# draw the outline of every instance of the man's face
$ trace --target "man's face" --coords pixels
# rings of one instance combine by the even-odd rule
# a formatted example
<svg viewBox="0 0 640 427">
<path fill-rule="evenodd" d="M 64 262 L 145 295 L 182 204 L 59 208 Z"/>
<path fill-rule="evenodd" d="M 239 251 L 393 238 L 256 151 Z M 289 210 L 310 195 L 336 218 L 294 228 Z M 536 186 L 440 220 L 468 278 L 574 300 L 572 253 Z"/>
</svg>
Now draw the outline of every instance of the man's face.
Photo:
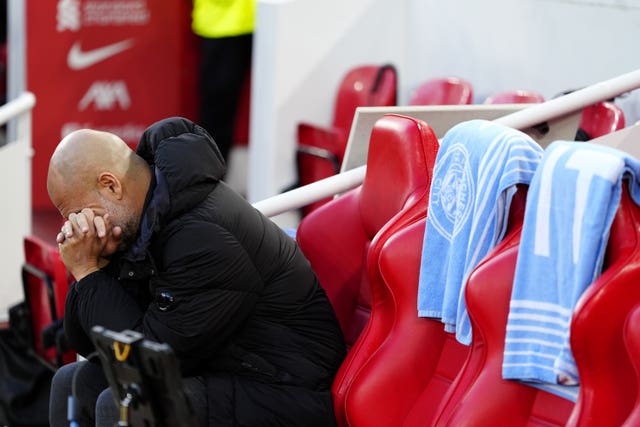
<svg viewBox="0 0 640 427">
<path fill-rule="evenodd" d="M 140 219 L 135 210 L 125 203 L 117 204 L 107 199 L 103 199 L 104 213 L 108 213 L 110 218 L 110 225 L 121 227 L 122 233 L 118 241 L 115 241 L 111 236 L 103 254 L 104 257 L 108 257 L 118 250 L 124 250 L 131 246 L 137 237 Z"/>
</svg>

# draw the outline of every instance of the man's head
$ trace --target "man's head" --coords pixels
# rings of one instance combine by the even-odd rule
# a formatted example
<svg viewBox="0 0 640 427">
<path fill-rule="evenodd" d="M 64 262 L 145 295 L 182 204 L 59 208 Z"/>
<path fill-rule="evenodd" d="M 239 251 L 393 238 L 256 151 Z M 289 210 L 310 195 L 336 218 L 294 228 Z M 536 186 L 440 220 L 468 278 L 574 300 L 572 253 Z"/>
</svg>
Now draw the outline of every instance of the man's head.
<svg viewBox="0 0 640 427">
<path fill-rule="evenodd" d="M 103 216 L 109 214 L 111 224 L 122 228 L 122 238 L 119 244 L 110 240 L 102 255 L 108 257 L 118 249 L 122 249 L 129 245 L 136 237 L 147 191 L 150 181 L 150 169 L 144 160 L 138 156 L 118 137 L 114 134 L 87 129 L 81 129 L 68 135 L 59 143 L 50 160 L 47 182 L 47 188 L 51 199 L 64 218 L 85 208 L 91 208 L 96 215 Z"/>
</svg>

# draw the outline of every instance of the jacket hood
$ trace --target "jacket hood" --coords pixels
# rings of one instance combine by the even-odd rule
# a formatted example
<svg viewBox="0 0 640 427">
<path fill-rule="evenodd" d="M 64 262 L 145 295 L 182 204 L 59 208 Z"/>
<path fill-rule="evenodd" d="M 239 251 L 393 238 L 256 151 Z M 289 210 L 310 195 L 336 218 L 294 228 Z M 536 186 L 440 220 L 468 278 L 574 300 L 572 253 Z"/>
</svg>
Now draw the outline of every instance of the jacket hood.
<svg viewBox="0 0 640 427">
<path fill-rule="evenodd" d="M 187 119 L 179 117 L 172 117 L 157 122 L 146 129 L 142 136 L 137 149 L 137 154 L 144 158 L 155 170 L 156 180 L 165 182 L 170 198 L 170 210 L 169 215 L 173 216 L 191 208 L 201 202 L 224 176 L 226 169 L 224 160 L 215 142 L 206 130 Z M 157 180 L 159 173 L 163 178 Z"/>
<path fill-rule="evenodd" d="M 152 188 L 141 220 L 140 235 L 129 251 L 128 259 L 139 259 L 143 257 L 151 236 L 173 218 L 201 203 L 212 191 L 225 174 L 226 168 L 224 160 L 215 142 L 206 130 L 187 119 L 179 117 L 173 117 L 156 122 L 145 130 L 137 147 L 137 152 L 151 167 L 154 175 Z"/>
</svg>

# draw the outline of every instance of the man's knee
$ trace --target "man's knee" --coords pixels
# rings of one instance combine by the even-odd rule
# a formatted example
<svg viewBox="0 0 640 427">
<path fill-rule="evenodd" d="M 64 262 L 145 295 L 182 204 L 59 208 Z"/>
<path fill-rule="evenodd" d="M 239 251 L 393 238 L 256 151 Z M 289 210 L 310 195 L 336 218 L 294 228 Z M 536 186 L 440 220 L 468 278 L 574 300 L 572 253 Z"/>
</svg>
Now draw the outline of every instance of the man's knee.
<svg viewBox="0 0 640 427">
<path fill-rule="evenodd" d="M 78 363 L 72 363 L 63 366 L 56 370 L 53 377 L 51 385 L 51 390 L 52 394 L 62 394 L 66 396 L 70 395 L 72 391 L 73 377 L 76 370 L 78 366 Z"/>
<path fill-rule="evenodd" d="M 68 426 L 68 398 L 72 395 L 72 391 L 74 374 L 78 365 L 75 363 L 66 365 L 59 368 L 55 373 L 52 380 L 50 392 L 49 411 L 49 422 L 52 427 L 64 426 Z"/>
<path fill-rule="evenodd" d="M 95 413 L 96 417 L 96 426 L 113 426 L 119 421 L 119 408 L 114 398 L 110 388 L 106 388 L 98 397 L 96 403 Z"/>
</svg>

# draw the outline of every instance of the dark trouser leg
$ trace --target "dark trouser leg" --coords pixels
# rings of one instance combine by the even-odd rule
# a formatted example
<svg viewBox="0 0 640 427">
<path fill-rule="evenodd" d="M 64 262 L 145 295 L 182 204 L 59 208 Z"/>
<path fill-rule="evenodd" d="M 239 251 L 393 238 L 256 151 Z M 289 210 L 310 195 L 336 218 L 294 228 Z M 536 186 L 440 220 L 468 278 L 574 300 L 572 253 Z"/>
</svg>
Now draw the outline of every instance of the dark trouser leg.
<svg viewBox="0 0 640 427">
<path fill-rule="evenodd" d="M 95 411 L 95 403 L 99 394 L 108 386 L 100 365 L 82 361 L 66 365 L 57 370 L 53 378 L 51 388 L 49 414 L 50 427 L 68 426 L 68 397 L 73 394 L 74 380 L 75 376 L 75 387 L 74 408 L 75 418 L 81 426 L 94 425 Z"/>
<path fill-rule="evenodd" d="M 208 426 L 207 417 L 207 395 L 205 381 L 200 377 L 183 378 L 183 384 L 186 395 L 194 409 L 199 426 Z M 113 427 L 119 420 L 119 408 L 114 399 L 110 389 L 106 389 L 98 397 L 95 410 L 96 420 L 95 426 L 99 427 Z"/>
<path fill-rule="evenodd" d="M 68 427 L 69 423 L 67 416 L 68 396 L 72 395 L 74 376 L 76 372 L 74 400 L 75 410 L 75 420 L 82 426 L 104 426 L 113 427 L 119 421 L 119 408 L 114 399 L 100 365 L 87 362 L 76 362 L 62 367 L 57 371 L 53 379 L 51 389 L 49 422 L 51 427 Z M 201 377 L 183 378 L 185 392 L 195 412 L 199 425 L 206 426 L 208 413 L 206 384 Z"/>
<path fill-rule="evenodd" d="M 106 388 L 97 398 L 95 409 L 95 427 L 112 427 L 118 424 L 120 415 L 119 410 L 119 406 L 114 399 L 113 395 L 110 388 Z"/>
<path fill-rule="evenodd" d="M 200 92 L 201 102 L 199 124 L 211 134 L 219 147 L 223 157 L 227 160 L 233 141 L 234 122 L 243 84 L 249 71 L 251 63 L 252 34 L 232 37 L 216 38 L 201 38 L 202 48 L 200 79 Z"/>
</svg>

